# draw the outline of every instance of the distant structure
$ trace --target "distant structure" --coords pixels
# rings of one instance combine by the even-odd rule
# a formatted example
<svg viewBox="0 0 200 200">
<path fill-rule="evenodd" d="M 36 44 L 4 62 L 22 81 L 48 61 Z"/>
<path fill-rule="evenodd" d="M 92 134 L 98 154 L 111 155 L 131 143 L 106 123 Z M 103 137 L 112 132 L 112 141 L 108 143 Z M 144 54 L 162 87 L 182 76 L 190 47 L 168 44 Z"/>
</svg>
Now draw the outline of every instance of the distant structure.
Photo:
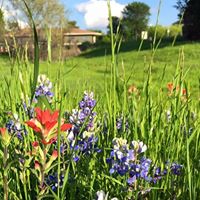
<svg viewBox="0 0 200 200">
<path fill-rule="evenodd" d="M 52 55 L 58 54 L 58 47 L 62 52 L 62 56 L 65 57 L 76 55 L 80 54 L 80 50 L 81 46 L 84 42 L 88 42 L 92 44 L 96 43 L 98 37 L 102 36 L 102 33 L 92 31 L 84 30 L 77 28 L 72 28 L 68 30 L 64 29 L 63 30 L 57 29 L 52 29 Z M 17 49 L 23 49 L 27 51 L 27 53 L 28 57 L 33 58 L 34 47 L 33 40 L 32 30 L 29 28 L 25 28 L 17 31 L 17 32 L 5 34 L 5 41 L 7 42 L 7 46 L 6 47 L 6 43 L 0 43 L 0 53 L 4 53 L 8 51 L 7 47 L 8 49 L 9 47 L 9 51 L 13 52 Z M 47 41 L 45 33 L 45 30 L 41 29 L 38 29 L 39 44 L 40 50 L 40 56 L 42 59 L 46 59 L 47 55 Z"/>
<path fill-rule="evenodd" d="M 73 28 L 67 32 L 63 34 L 64 42 L 64 46 L 76 45 L 80 45 L 85 42 L 89 42 L 93 44 L 97 43 L 96 42 L 96 39 L 97 37 L 102 35 L 102 33 L 92 31 L 84 30 L 77 28 Z"/>
</svg>

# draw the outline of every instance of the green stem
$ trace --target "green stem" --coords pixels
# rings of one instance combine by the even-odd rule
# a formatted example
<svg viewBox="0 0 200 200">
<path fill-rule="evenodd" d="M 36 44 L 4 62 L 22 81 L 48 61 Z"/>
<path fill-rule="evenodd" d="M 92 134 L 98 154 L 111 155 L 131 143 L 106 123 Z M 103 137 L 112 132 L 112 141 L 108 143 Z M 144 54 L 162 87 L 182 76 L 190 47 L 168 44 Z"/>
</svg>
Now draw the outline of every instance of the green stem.
<svg viewBox="0 0 200 200">
<path fill-rule="evenodd" d="M 44 181 L 45 177 L 45 174 L 46 160 L 47 149 L 45 147 L 43 151 L 44 155 L 44 160 L 43 164 L 41 168 L 41 181 L 40 186 L 41 192 L 44 188 L 44 184 L 45 180 Z"/>
<path fill-rule="evenodd" d="M 4 195 L 4 200 L 8 200 L 8 188 L 7 173 L 7 164 L 8 154 L 8 150 L 6 146 L 4 149 L 4 150 L 3 166 L 4 166 L 3 181 Z"/>
<path fill-rule="evenodd" d="M 60 143 L 61 138 L 60 135 L 61 119 L 61 115 L 62 111 L 61 113 L 62 105 L 62 99 L 61 97 L 60 108 L 60 112 L 58 122 L 58 134 L 57 138 L 58 148 L 58 167 L 57 171 L 58 177 L 58 184 L 57 195 L 59 200 L 60 198 L 60 180 L 61 164 L 61 154 L 60 149 L 61 141 Z"/>
</svg>

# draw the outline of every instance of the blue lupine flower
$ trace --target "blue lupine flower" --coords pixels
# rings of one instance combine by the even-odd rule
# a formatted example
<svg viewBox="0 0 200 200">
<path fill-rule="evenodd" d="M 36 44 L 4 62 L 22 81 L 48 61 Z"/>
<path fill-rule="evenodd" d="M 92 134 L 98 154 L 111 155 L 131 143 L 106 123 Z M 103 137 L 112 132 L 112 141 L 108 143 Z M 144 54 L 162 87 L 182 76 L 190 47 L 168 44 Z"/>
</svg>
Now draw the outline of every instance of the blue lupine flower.
<svg viewBox="0 0 200 200">
<path fill-rule="evenodd" d="M 132 141 L 130 147 L 127 143 L 127 140 L 120 138 L 114 138 L 113 141 L 113 149 L 110 154 L 110 158 L 106 158 L 106 162 L 111 165 L 110 174 L 116 173 L 122 176 L 123 176 L 128 173 L 130 178 L 126 181 L 129 183 L 133 183 L 136 179 L 141 178 L 146 179 L 144 180 L 149 180 L 149 171 L 151 163 L 150 159 L 143 158 L 139 159 L 138 157 L 140 153 L 143 153 L 147 149 L 146 145 L 143 144 L 143 142 L 137 141 Z"/>
<path fill-rule="evenodd" d="M 47 176 L 45 179 L 46 184 L 51 187 L 51 189 L 55 192 L 57 191 L 58 185 L 58 176 L 56 172 L 55 174 Z M 62 187 L 64 179 L 64 175 L 61 174 L 60 177 L 59 182 L 60 180 L 59 184 L 60 188 Z"/>
<path fill-rule="evenodd" d="M 158 167 L 154 168 L 154 173 L 152 178 L 152 182 L 155 183 L 157 183 L 157 181 L 162 179 L 163 177 L 167 175 L 167 173 L 175 175 L 180 175 L 182 171 L 183 165 L 178 164 L 174 162 L 172 163 L 171 164 L 168 160 L 165 165 L 165 167 L 162 171 L 161 168 L 162 167 Z"/>
<path fill-rule="evenodd" d="M 52 82 L 50 82 L 50 80 L 45 76 L 47 75 L 39 75 L 38 78 L 37 88 L 36 86 L 34 101 L 37 102 L 38 97 L 43 96 L 44 96 L 49 100 L 47 101 L 51 102 L 54 95 L 52 91 L 51 92 L 52 88 Z"/>
<path fill-rule="evenodd" d="M 178 164 L 174 162 L 175 163 L 172 163 L 170 168 L 172 173 L 175 175 L 180 175 L 181 173 L 181 171 L 183 167 L 183 165 Z"/>
<path fill-rule="evenodd" d="M 141 154 L 147 150 L 147 146 L 141 141 L 132 141 L 129 146 L 129 144 L 127 144 L 127 140 L 120 138 L 114 138 L 113 141 L 113 148 L 110 153 L 110 157 L 106 159 L 107 164 L 109 164 L 110 168 L 109 173 L 112 174 L 117 174 L 121 176 L 127 175 L 127 173 L 129 177 L 126 182 L 130 185 L 134 184 L 138 179 L 146 181 L 150 183 L 155 183 L 159 180 L 160 180 L 168 173 L 167 169 L 167 165 L 162 171 L 160 167 L 155 167 L 152 172 L 152 160 L 148 158 L 142 157 L 141 158 Z M 171 163 L 167 162 L 168 168 L 172 174 L 176 175 L 180 175 L 181 173 L 182 165 L 175 163 L 169 164 Z"/>
<path fill-rule="evenodd" d="M 117 118 L 116 121 L 116 127 L 118 131 L 122 131 L 123 130 L 123 126 L 124 118 L 125 117 L 121 116 Z M 125 122 L 125 129 L 128 130 L 129 129 L 129 125 L 127 119 Z"/>
<path fill-rule="evenodd" d="M 76 163 L 79 159 L 81 154 L 87 155 L 92 153 L 93 152 L 100 152 L 100 150 L 97 146 L 97 143 L 98 139 L 95 135 L 95 132 L 97 128 L 95 122 L 96 113 L 93 110 L 96 104 L 96 100 L 94 100 L 94 95 L 91 91 L 91 93 L 84 92 L 84 95 L 82 99 L 79 103 L 79 109 L 74 109 L 73 108 L 72 113 L 69 117 L 69 122 L 73 125 L 72 129 L 68 134 L 67 138 L 69 142 L 70 146 L 71 149 L 74 150 L 74 154 L 73 158 Z"/>
<path fill-rule="evenodd" d="M 14 135 L 18 137 L 17 138 L 20 140 L 23 140 L 23 135 L 26 135 L 27 133 L 27 132 L 24 126 L 22 126 L 22 124 L 20 122 L 17 114 L 14 114 L 12 119 L 11 119 L 6 123 L 6 127 L 9 133 Z"/>
</svg>

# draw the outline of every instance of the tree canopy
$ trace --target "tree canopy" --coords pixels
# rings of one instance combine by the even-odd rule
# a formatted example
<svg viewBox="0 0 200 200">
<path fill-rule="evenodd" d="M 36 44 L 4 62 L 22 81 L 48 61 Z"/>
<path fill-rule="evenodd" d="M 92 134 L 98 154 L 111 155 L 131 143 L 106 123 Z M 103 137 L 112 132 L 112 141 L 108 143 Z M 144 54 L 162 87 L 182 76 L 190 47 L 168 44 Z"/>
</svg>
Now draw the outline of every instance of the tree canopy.
<svg viewBox="0 0 200 200">
<path fill-rule="evenodd" d="M 199 0 L 178 0 L 177 5 L 178 5 L 177 7 L 180 11 L 180 13 L 183 12 L 183 35 L 185 39 L 192 40 L 200 40 L 200 2 Z"/>
<path fill-rule="evenodd" d="M 5 27 L 4 14 L 2 10 L 0 8 L 0 40 L 1 40 L 3 35 L 5 31 Z"/>
<path fill-rule="evenodd" d="M 150 8 L 147 4 L 140 2 L 135 2 L 128 4 L 124 9 L 122 13 L 123 13 L 123 27 L 124 25 L 125 32 L 129 37 L 133 37 L 137 39 L 140 35 L 142 30 L 143 31 L 147 29 L 147 28 L 150 15 Z"/>
<path fill-rule="evenodd" d="M 52 27 L 57 27 L 61 25 L 66 22 L 66 12 L 64 7 L 60 2 L 59 0 L 26 0 L 26 2 L 31 10 L 32 16 L 35 22 L 37 27 L 47 27 L 45 26 Z M 22 0 L 10 0 L 10 1 L 15 8 L 20 10 L 29 22 L 30 22 L 28 12 Z"/>
</svg>

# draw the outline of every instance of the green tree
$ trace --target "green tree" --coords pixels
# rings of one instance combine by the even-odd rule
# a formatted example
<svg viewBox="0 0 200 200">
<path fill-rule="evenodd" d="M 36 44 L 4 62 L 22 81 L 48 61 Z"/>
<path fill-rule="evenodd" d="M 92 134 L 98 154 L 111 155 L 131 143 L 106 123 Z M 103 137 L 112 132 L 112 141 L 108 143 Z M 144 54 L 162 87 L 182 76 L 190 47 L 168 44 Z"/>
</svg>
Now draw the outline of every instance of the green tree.
<svg viewBox="0 0 200 200">
<path fill-rule="evenodd" d="M 79 28 L 76 21 L 72 20 L 74 21 L 68 21 L 68 23 L 67 24 L 69 29 L 72 28 Z"/>
<path fill-rule="evenodd" d="M 177 0 L 177 2 L 175 6 L 175 9 L 176 7 L 179 11 L 179 15 L 178 13 L 179 18 L 182 18 L 182 16 L 186 8 L 186 6 L 189 0 Z"/>
<path fill-rule="evenodd" d="M 0 40 L 4 39 L 3 38 L 4 33 L 5 31 L 5 27 L 4 14 L 2 10 L 0 8 Z"/>
<path fill-rule="evenodd" d="M 121 24 L 120 18 L 116 17 L 117 16 L 112 16 L 112 25 L 113 33 L 116 34 L 118 33 L 116 32 L 121 32 L 122 26 L 122 22 Z M 110 34 L 111 30 L 110 32 L 110 25 L 107 26 L 108 30 L 108 34 Z"/>
<path fill-rule="evenodd" d="M 183 12 L 183 35 L 185 39 L 192 40 L 200 40 L 200 5 L 200 1 L 198 0 L 181 0 L 183 1 L 178 1 L 178 2 L 180 6 L 176 8 L 179 8 L 180 12 Z"/>
<path fill-rule="evenodd" d="M 139 2 L 135 2 L 128 4 L 124 9 L 122 13 L 123 13 L 123 25 L 127 36 L 133 38 L 137 39 L 140 35 L 142 30 L 143 31 L 147 29 L 147 28 L 150 15 L 150 8 L 147 4 Z"/>
</svg>

